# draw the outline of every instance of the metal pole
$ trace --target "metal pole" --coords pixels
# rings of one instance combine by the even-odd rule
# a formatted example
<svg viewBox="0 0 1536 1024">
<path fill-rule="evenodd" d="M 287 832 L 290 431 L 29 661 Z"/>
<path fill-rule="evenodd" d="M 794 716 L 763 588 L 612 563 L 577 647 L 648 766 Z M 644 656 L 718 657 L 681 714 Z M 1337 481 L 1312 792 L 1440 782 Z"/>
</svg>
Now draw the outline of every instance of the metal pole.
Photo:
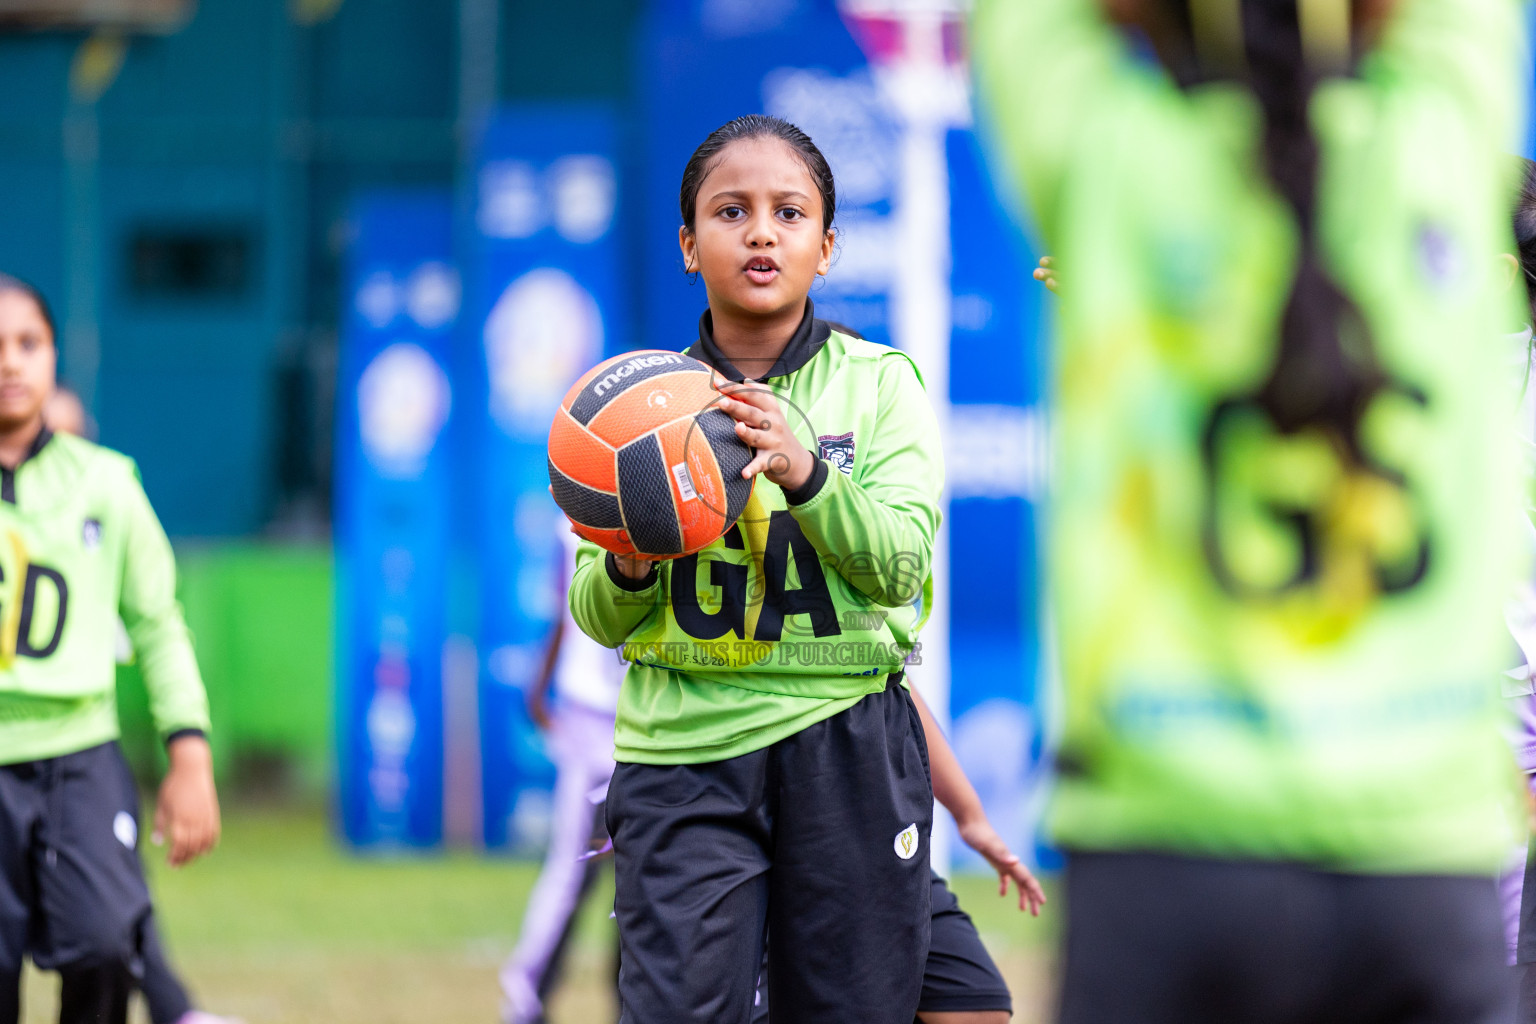
<svg viewBox="0 0 1536 1024">
<path fill-rule="evenodd" d="M 474 846 L 483 838 L 479 703 L 479 655 L 473 634 L 460 631 L 449 636 L 443 653 L 444 741 L 444 836 L 451 845 Z M 496 102 L 499 90 L 499 0 L 459 0 L 459 63 L 456 122 L 460 174 L 470 174 L 479 128 Z M 450 631 L 469 624 L 450 621 Z"/>
<path fill-rule="evenodd" d="M 895 57 L 876 66 L 876 76 L 901 120 L 900 165 L 895 216 L 900 248 L 911 257 L 898 261 L 892 297 L 894 340 L 918 362 L 942 438 L 949 435 L 949 353 L 951 329 L 951 262 L 947 136 L 951 128 L 970 123 L 970 106 L 962 72 L 948 64 L 944 47 L 944 28 L 958 17 L 954 3 L 901 0 L 857 0 L 849 5 L 854 13 L 894 20 L 903 29 L 902 45 Z M 948 728 L 950 701 L 950 583 L 948 515 L 950 492 L 947 479 L 939 502 L 944 518 L 934 540 L 932 557 L 933 605 L 921 635 L 922 663 L 913 676 L 940 725 Z M 947 871 L 950 860 L 948 814 L 937 807 L 931 853 L 936 870 Z"/>
<path fill-rule="evenodd" d="M 476 129 L 497 100 L 500 80 L 499 49 L 500 15 L 500 0 L 459 0 L 459 63 L 457 128 L 461 157 L 467 163 L 474 142 Z"/>
<path fill-rule="evenodd" d="M 63 121 L 63 140 L 65 171 L 65 296 L 62 346 L 63 366 L 69 381 L 88 413 L 96 415 L 96 395 L 100 364 L 99 295 L 100 256 L 99 193 L 99 126 L 95 97 L 73 99 Z"/>
<path fill-rule="evenodd" d="M 928 383 L 929 397 L 947 434 L 952 427 L 948 399 L 949 268 L 950 249 L 947 217 L 941 230 L 937 222 L 948 210 L 949 184 L 943 168 L 932 164 L 943 160 L 945 132 L 970 125 L 973 114 L 961 46 L 945 53 L 945 39 L 957 41 L 971 0 L 837 0 L 845 15 L 874 22 L 882 31 L 895 24 L 901 31 L 900 47 L 892 46 L 886 30 L 875 36 L 882 52 L 872 55 L 879 81 L 903 124 L 901 187 L 898 191 L 897 230 L 909 256 L 900 263 L 893 302 L 894 331 L 901 344 L 919 360 Z M 935 614 L 924 631 L 924 667 L 914 677 L 943 725 L 950 714 L 949 637 L 949 543 L 946 529 L 935 544 Z M 1049 477 L 1049 445 L 1044 405 L 1028 410 L 1024 422 L 1025 463 L 1021 481 L 1022 495 L 1039 509 Z M 1038 707 L 1048 749 L 1060 729 L 1055 634 L 1046 619 L 1037 624 L 1043 641 Z M 945 863 L 950 832 L 937 826 L 946 816 L 938 810 L 932 853 L 935 864 Z M 1046 788 L 1033 783 L 1024 820 L 1036 824 Z M 950 493 L 946 485 L 943 508 L 948 512 Z M 944 292 L 925 298 L 925 288 Z M 937 313 L 943 304 L 942 331 Z"/>
<path fill-rule="evenodd" d="M 62 125 L 65 189 L 64 226 L 66 271 L 62 356 L 65 371 L 88 413 L 96 414 L 96 395 L 100 364 L 99 288 L 101 260 L 100 197 L 100 133 L 97 102 L 115 80 L 127 56 L 126 37 L 114 31 L 98 31 L 79 43 L 69 73 L 69 104 Z"/>
</svg>

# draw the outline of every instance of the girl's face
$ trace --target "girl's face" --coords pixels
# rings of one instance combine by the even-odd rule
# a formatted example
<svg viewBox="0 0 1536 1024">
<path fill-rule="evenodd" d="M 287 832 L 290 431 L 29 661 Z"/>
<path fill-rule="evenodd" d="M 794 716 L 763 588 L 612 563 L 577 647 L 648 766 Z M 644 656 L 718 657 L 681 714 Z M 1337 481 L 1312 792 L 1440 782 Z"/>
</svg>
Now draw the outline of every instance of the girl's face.
<svg viewBox="0 0 1536 1024">
<path fill-rule="evenodd" d="M 24 292 L 0 289 L 0 429 L 14 429 L 36 420 L 55 385 L 56 351 L 53 336 L 35 301 Z"/>
<path fill-rule="evenodd" d="M 834 233 L 823 229 L 823 208 L 820 194 L 804 162 L 788 144 L 772 137 L 736 141 L 723 149 L 699 188 L 693 233 L 682 227 L 679 239 L 687 268 L 698 271 L 704 280 L 712 311 L 753 317 L 766 317 L 801 312 L 815 276 L 827 274 L 833 250 Z"/>
</svg>

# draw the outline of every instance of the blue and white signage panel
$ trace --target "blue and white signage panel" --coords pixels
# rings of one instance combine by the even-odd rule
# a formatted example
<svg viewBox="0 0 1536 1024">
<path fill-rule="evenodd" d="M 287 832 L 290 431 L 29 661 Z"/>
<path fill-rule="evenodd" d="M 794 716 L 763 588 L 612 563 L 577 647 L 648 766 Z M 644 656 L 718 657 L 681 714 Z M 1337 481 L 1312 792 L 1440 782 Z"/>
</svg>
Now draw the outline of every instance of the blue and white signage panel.
<svg viewBox="0 0 1536 1024">
<path fill-rule="evenodd" d="M 450 451 L 447 428 L 455 397 L 447 368 L 460 299 L 459 277 L 452 264 L 452 202 L 448 192 L 369 193 L 355 202 L 338 386 L 335 487 L 336 511 L 339 804 L 343 834 L 356 846 L 428 847 L 441 840 L 443 795 L 442 674 L 449 536 Z"/>
<path fill-rule="evenodd" d="M 583 106 L 503 108 L 487 125 L 474 165 L 465 264 L 470 304 L 464 332 L 469 347 L 466 469 L 474 485 L 473 552 L 479 580 L 480 726 L 484 841 L 489 848 L 537 847 L 545 831 L 553 772 L 525 709 L 526 690 L 537 683 L 551 629 L 561 605 L 558 531 L 567 528 L 547 489 L 546 447 L 549 426 L 567 388 L 606 353 L 631 347 L 620 270 L 617 137 L 616 121 L 606 109 Z"/>
</svg>

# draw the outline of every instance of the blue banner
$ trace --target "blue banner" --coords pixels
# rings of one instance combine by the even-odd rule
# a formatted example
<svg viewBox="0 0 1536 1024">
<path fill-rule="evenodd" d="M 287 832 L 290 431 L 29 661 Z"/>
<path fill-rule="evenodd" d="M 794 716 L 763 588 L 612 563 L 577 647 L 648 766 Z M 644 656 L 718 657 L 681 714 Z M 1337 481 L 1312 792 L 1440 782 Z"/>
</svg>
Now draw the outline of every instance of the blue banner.
<svg viewBox="0 0 1536 1024">
<path fill-rule="evenodd" d="M 447 369 L 461 290 L 452 262 L 452 202 L 447 191 L 369 193 L 354 204 L 338 385 L 335 457 L 335 549 L 337 564 L 337 708 L 341 822 L 346 839 L 359 846 L 433 846 L 442 839 L 442 674 L 449 539 L 450 453 L 445 439 L 453 398 Z"/>
<path fill-rule="evenodd" d="M 1045 288 L 1029 278 L 1037 257 L 990 179 L 975 132 L 966 128 L 948 133 L 952 241 L 950 415 L 946 470 L 951 490 L 951 641 L 950 740 L 999 833 L 1020 853 L 1032 849 L 1045 790 L 1048 693 L 1041 646 L 1041 553 L 1037 541 L 1048 478 L 1048 439 L 1044 409 Z M 977 855 L 955 842 L 960 864 L 980 870 L 985 865 Z"/>
<path fill-rule="evenodd" d="M 473 550 L 479 573 L 480 734 L 484 842 L 490 849 L 539 847 L 547 825 L 551 767 L 525 709 L 525 691 L 537 682 L 559 603 L 556 568 L 564 520 L 547 491 L 546 445 L 549 427 L 564 391 L 607 352 L 631 348 L 619 276 L 620 258 L 616 227 L 618 184 L 615 121 L 605 109 L 574 107 L 503 109 L 487 125 L 474 166 L 465 262 L 470 305 L 464 332 L 475 355 L 468 428 L 472 438 L 468 471 L 476 484 Z"/>
</svg>

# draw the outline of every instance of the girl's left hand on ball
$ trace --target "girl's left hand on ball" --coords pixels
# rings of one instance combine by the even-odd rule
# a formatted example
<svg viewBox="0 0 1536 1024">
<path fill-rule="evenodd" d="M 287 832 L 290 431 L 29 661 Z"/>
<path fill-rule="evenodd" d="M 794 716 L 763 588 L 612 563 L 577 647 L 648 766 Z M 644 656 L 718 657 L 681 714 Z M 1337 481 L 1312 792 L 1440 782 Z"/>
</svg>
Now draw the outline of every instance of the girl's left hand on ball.
<svg viewBox="0 0 1536 1024">
<path fill-rule="evenodd" d="M 716 405 L 736 420 L 736 434 L 742 441 L 756 449 L 756 454 L 741 473 L 746 479 L 760 472 L 773 483 L 792 491 L 802 486 L 810 479 L 814 466 L 814 457 L 790 430 L 778 401 L 769 389 L 754 382 L 736 383 L 728 381 L 716 374 L 713 379 L 714 386 L 724 396 Z"/>
</svg>

